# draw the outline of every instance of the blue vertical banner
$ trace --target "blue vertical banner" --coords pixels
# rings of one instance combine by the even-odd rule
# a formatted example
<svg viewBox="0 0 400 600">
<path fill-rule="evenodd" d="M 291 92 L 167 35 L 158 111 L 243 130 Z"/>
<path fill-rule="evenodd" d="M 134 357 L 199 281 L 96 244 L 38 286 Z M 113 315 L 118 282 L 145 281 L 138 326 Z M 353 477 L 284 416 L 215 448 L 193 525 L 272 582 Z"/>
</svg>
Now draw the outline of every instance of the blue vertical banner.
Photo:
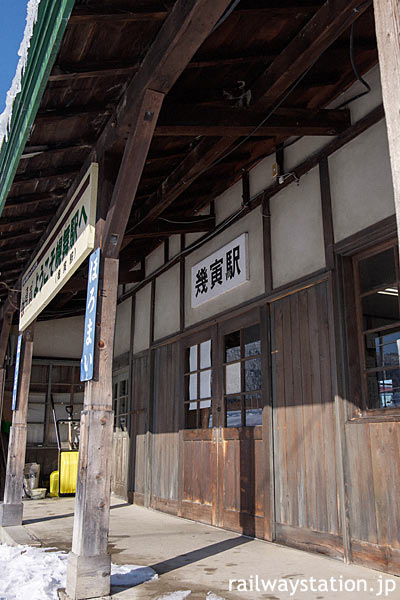
<svg viewBox="0 0 400 600">
<path fill-rule="evenodd" d="M 12 403 L 12 411 L 16 410 L 17 395 L 18 389 L 19 371 L 20 357 L 21 352 L 22 334 L 19 334 L 18 339 L 16 357 L 15 365 L 14 380 L 13 388 Z"/>
<path fill-rule="evenodd" d="M 100 247 L 90 255 L 89 264 L 88 282 L 86 307 L 84 333 L 83 348 L 81 363 L 81 370 L 80 381 L 90 381 L 93 377 L 94 351 L 96 312 L 97 304 L 100 258 Z"/>
</svg>

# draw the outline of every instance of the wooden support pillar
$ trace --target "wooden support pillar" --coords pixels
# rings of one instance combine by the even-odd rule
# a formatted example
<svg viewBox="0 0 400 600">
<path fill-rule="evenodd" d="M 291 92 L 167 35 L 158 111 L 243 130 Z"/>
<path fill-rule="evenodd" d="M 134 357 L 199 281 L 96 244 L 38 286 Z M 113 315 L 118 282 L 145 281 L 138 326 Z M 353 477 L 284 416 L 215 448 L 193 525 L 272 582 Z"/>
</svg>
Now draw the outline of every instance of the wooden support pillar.
<svg viewBox="0 0 400 600">
<path fill-rule="evenodd" d="M 8 309 L 3 310 L 3 314 L 2 325 L 0 335 L 0 424 L 3 412 L 4 389 L 5 377 L 6 375 L 4 365 L 7 349 L 9 337 L 15 310 L 14 304 L 12 304 L 6 308 Z M 16 300 L 15 296 L 13 299 Z M 9 304 L 9 301 L 6 303 Z"/>
<path fill-rule="evenodd" d="M 110 556 L 107 551 L 108 539 L 111 484 L 113 426 L 112 391 L 112 366 L 118 280 L 118 259 L 103 258 L 100 271 L 98 309 L 97 308 L 94 368 L 94 379 L 85 384 L 84 408 L 81 417 L 80 452 L 75 507 L 72 550 L 68 558 L 66 593 L 70 599 L 77 600 L 108 595 L 110 591 Z"/>
<path fill-rule="evenodd" d="M 27 420 L 28 400 L 31 372 L 33 349 L 33 334 L 34 328 L 33 323 L 24 331 L 21 350 L 19 383 L 18 387 L 16 409 L 13 413 L 12 427 L 10 432 L 4 500 L 0 507 L 0 527 L 22 525 L 23 506 L 22 502 L 23 490 L 23 473 L 25 461 L 27 429 Z"/>
<path fill-rule="evenodd" d="M 400 239 L 400 113 L 399 109 L 400 101 L 400 8 L 398 0 L 374 0 L 375 24 L 382 86 L 383 98 L 386 120 L 393 181 L 398 234 Z"/>
</svg>

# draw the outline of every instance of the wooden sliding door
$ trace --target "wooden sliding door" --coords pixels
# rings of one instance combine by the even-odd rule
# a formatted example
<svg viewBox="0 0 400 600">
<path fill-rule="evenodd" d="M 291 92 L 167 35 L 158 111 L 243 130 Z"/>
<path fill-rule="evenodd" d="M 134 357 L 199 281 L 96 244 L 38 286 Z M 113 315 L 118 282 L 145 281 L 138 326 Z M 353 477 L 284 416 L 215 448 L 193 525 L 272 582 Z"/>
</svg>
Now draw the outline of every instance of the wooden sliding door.
<svg viewBox="0 0 400 600">
<path fill-rule="evenodd" d="M 336 469 L 335 442 L 336 444 L 334 397 L 332 386 L 330 338 L 331 333 L 328 316 L 328 283 L 325 281 L 271 303 L 271 314 L 273 373 L 273 419 L 276 530 L 276 540 L 307 549 L 311 548 L 333 556 L 342 556 L 343 548 L 339 506 L 338 477 Z"/>
</svg>

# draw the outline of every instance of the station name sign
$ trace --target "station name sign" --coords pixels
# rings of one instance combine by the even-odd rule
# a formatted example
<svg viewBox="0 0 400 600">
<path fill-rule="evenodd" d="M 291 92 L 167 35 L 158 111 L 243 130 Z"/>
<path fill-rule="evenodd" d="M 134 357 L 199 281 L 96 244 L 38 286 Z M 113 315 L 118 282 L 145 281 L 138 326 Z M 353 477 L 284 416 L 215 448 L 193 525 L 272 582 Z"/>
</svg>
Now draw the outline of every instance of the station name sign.
<svg viewBox="0 0 400 600">
<path fill-rule="evenodd" d="M 244 233 L 192 267 L 191 276 L 191 304 L 192 308 L 196 307 L 229 291 L 239 286 L 249 279 L 247 249 L 248 237 L 248 233 Z"/>
<path fill-rule="evenodd" d="M 42 248 L 24 274 L 22 280 L 19 330 L 23 332 L 45 307 L 56 295 L 94 248 L 98 177 L 98 163 L 92 163 L 77 189 Z"/>
</svg>

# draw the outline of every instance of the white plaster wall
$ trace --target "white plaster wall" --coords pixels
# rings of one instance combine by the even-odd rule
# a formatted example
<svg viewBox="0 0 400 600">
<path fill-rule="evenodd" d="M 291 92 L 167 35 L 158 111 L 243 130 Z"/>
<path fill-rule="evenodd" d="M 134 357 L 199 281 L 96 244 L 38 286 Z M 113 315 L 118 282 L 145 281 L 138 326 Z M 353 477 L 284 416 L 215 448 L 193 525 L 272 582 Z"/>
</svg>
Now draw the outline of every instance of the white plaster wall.
<svg viewBox="0 0 400 600">
<path fill-rule="evenodd" d="M 261 209 L 257 208 L 223 232 L 189 255 L 185 260 L 185 325 L 188 326 L 208 318 L 220 312 L 236 306 L 265 292 L 263 257 L 263 233 Z M 191 267 L 237 237 L 244 232 L 248 232 L 249 273 L 250 279 L 238 287 L 196 308 L 191 308 Z"/>
<path fill-rule="evenodd" d="M 149 284 L 137 292 L 135 304 L 135 322 L 133 346 L 133 352 L 137 353 L 150 347 L 150 324 L 151 302 L 151 285 Z"/>
<path fill-rule="evenodd" d="M 180 265 L 178 264 L 168 270 L 156 279 L 155 302 L 154 336 L 155 340 L 160 339 L 176 332 L 180 330 Z"/>
<path fill-rule="evenodd" d="M 169 237 L 169 257 L 170 259 L 177 255 L 180 251 L 181 247 L 180 235 L 173 235 Z"/>
<path fill-rule="evenodd" d="M 302 177 L 299 186 L 295 182 L 270 199 L 271 223 L 271 247 L 273 286 L 278 287 L 325 267 L 325 261 L 319 176 L 317 168 Z"/>
<path fill-rule="evenodd" d="M 352 102 L 345 108 L 350 110 L 351 122 L 355 123 L 376 107 L 382 103 L 382 97 L 379 66 L 378 64 L 363 77 L 371 87 L 371 92 Z M 333 139 L 332 136 L 309 136 L 303 138 L 286 148 L 284 152 L 285 171 L 289 172 L 294 169 L 309 156 L 318 151 L 326 145 Z M 335 108 L 346 101 L 365 91 L 365 87 L 360 83 L 356 82 L 333 102 L 329 106 L 329 108 Z"/>
<path fill-rule="evenodd" d="M 34 347 L 33 352 L 35 357 L 67 358 L 80 359 L 82 355 L 83 344 L 84 318 L 83 316 L 60 319 L 56 319 L 48 321 L 38 321 L 35 326 L 34 343 Z"/>
<path fill-rule="evenodd" d="M 362 77 L 370 85 L 371 89 L 369 93 L 350 103 L 347 107 L 350 111 L 351 115 L 351 119 L 353 123 L 359 120 L 367 114 L 374 108 L 382 103 L 382 95 L 380 73 L 379 65 L 377 65 Z M 338 97 L 335 101 L 330 104 L 329 108 L 334 108 L 346 101 L 365 91 L 366 89 L 360 82 L 356 82 L 351 87 Z"/>
<path fill-rule="evenodd" d="M 386 123 L 382 120 L 332 155 L 329 159 L 335 241 L 339 241 L 395 213 L 393 189 L 387 139 Z"/>
<path fill-rule="evenodd" d="M 273 176 L 273 166 L 276 161 L 275 153 L 261 160 L 249 173 L 250 189 L 250 196 L 252 197 L 256 195 L 260 192 L 274 183 L 275 179 Z"/>
<path fill-rule="evenodd" d="M 293 170 L 309 156 L 318 151 L 332 141 L 332 136 L 308 136 L 303 138 L 284 149 L 284 166 L 285 172 L 289 172 Z"/>
<path fill-rule="evenodd" d="M 203 231 L 201 232 L 192 233 L 188 234 L 185 234 L 185 246 L 186 248 L 193 244 L 201 238 L 207 233 Z M 210 214 L 210 208 L 211 207 L 207 206 L 196 212 L 196 216 L 209 216 Z"/>
<path fill-rule="evenodd" d="M 117 305 L 116 318 L 114 345 L 114 357 L 117 357 L 129 351 L 130 349 L 131 323 L 131 315 L 132 299 L 130 298 Z"/>
<path fill-rule="evenodd" d="M 239 181 L 226 190 L 219 196 L 215 199 L 215 205 L 216 223 L 217 225 L 223 221 L 228 217 L 239 210 L 242 204 L 242 185 L 241 181 Z"/>
<path fill-rule="evenodd" d="M 159 268 L 164 264 L 164 244 L 160 244 L 157 248 L 146 257 L 145 262 L 145 273 L 146 277 L 155 271 Z"/>
</svg>

